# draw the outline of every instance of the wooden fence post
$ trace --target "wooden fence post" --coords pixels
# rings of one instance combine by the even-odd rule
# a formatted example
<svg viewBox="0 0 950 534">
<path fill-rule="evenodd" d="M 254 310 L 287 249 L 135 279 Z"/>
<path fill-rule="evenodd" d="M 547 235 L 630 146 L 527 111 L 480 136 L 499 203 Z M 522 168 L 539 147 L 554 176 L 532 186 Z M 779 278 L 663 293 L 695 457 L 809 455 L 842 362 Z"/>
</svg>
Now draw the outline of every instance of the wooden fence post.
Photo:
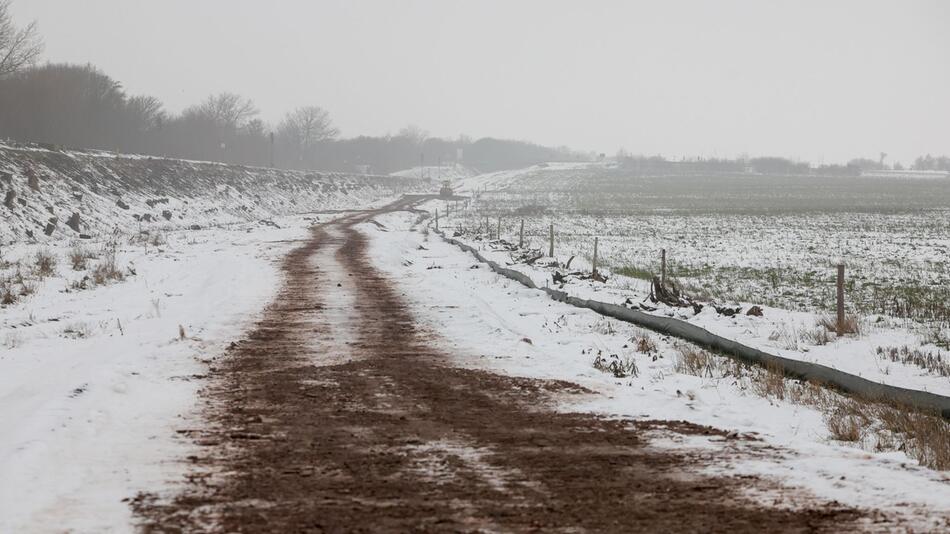
<svg viewBox="0 0 950 534">
<path fill-rule="evenodd" d="M 845 267 L 843 262 L 839 262 L 837 266 L 837 336 L 843 336 L 845 332 L 845 317 L 844 294 L 844 289 Z"/>
<path fill-rule="evenodd" d="M 520 224 L 519 237 L 519 248 L 522 248 L 524 245 L 524 220 L 522 219 Z"/>
<path fill-rule="evenodd" d="M 598 249 L 598 239 L 596 236 L 595 238 L 593 255 L 592 268 L 592 274 L 596 274 L 597 272 Z"/>
<path fill-rule="evenodd" d="M 661 251 L 661 286 L 664 287 L 666 286 L 666 251 L 664 247 Z"/>
<path fill-rule="evenodd" d="M 438 210 L 436 207 L 435 212 L 435 230 L 438 231 L 439 229 L 439 219 Z"/>
<path fill-rule="evenodd" d="M 554 257 L 554 234 L 553 223 L 550 224 L 549 235 L 549 239 L 550 243 L 549 250 L 549 257 Z"/>
<path fill-rule="evenodd" d="M 497 223 L 497 228 L 496 239 L 500 240 L 501 238 L 501 217 L 499 217 Z"/>
</svg>

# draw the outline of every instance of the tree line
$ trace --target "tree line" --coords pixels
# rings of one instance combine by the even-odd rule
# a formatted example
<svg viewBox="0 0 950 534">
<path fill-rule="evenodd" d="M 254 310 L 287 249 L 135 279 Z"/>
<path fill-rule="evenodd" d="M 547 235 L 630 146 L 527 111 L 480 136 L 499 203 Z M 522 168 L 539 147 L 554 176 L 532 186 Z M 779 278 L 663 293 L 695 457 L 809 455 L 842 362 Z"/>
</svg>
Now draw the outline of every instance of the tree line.
<svg viewBox="0 0 950 534">
<path fill-rule="evenodd" d="M 885 153 L 877 160 L 866 158 L 854 158 L 846 164 L 823 164 L 814 166 L 807 162 L 792 160 L 780 157 L 698 158 L 667 159 L 660 156 L 651 156 L 631 155 L 621 150 L 616 157 L 622 167 L 636 174 L 648 175 L 663 174 L 701 174 L 705 173 L 722 174 L 750 173 L 791 176 L 800 175 L 837 176 L 860 176 L 862 172 L 886 170 L 891 171 L 913 170 L 950 172 L 950 157 L 943 156 L 935 157 L 928 155 L 919 157 L 908 167 L 904 167 L 899 161 L 887 166 L 884 162 Z"/>
<path fill-rule="evenodd" d="M 553 160 L 577 160 L 589 157 L 562 147 L 551 148 L 520 141 L 485 138 L 474 141 L 464 136 L 454 139 L 433 138 L 417 127 L 407 127 L 394 135 L 341 138 L 327 111 L 317 106 L 305 106 L 289 111 L 277 125 L 265 124 L 252 100 L 230 92 L 215 94 L 177 114 L 168 112 L 160 100 L 151 96 L 127 94 L 120 83 L 92 65 L 56 64 L 37 65 L 43 46 L 35 23 L 19 28 L 9 15 L 10 0 L 0 0 L 0 138 L 75 148 L 86 148 L 236 164 L 290 168 L 389 173 L 423 164 L 454 163 L 461 153 L 462 163 L 482 171 L 507 169 Z"/>
<path fill-rule="evenodd" d="M 168 113 L 156 97 L 127 95 L 120 84 L 91 65 L 47 64 L 21 69 L 0 78 L 0 138 L 78 148 L 85 148 L 259 166 L 386 173 L 413 167 L 422 162 L 432 166 L 440 160 L 447 164 L 455 162 L 460 148 L 464 163 L 483 171 L 499 170 L 553 160 L 577 160 L 588 156 L 562 148 L 549 148 L 525 142 L 487 138 L 474 141 L 463 136 L 457 139 L 432 138 L 419 128 L 407 127 L 392 136 L 341 138 L 327 111 L 317 106 L 304 106 L 290 112 L 274 127 L 259 119 L 259 110 L 250 100 L 230 92 L 215 94 L 177 114 Z"/>
<path fill-rule="evenodd" d="M 288 112 L 278 124 L 270 125 L 261 120 L 259 110 L 251 100 L 230 92 L 215 94 L 177 114 L 166 111 L 161 100 L 151 96 L 127 94 L 120 83 L 91 65 L 49 64 L 36 66 L 44 47 L 35 22 L 19 27 L 9 14 L 10 0 L 0 0 L 0 138 L 78 148 L 87 148 L 237 164 L 291 168 L 387 173 L 423 165 L 459 162 L 484 172 L 521 167 L 547 161 L 573 161 L 593 158 L 591 154 L 575 152 L 564 147 L 546 147 L 526 142 L 489 138 L 472 140 L 464 136 L 454 139 L 433 138 L 417 127 L 407 127 L 393 135 L 341 138 L 327 111 L 317 106 L 304 106 Z M 643 173 L 688 172 L 755 172 L 792 175 L 816 172 L 827 175 L 858 175 L 864 170 L 903 169 L 899 162 L 886 167 L 884 153 L 878 160 L 859 158 L 842 165 L 822 165 L 814 169 L 809 164 L 776 157 L 717 159 L 666 160 L 660 157 L 631 156 L 622 151 L 616 156 L 624 167 Z M 918 156 L 910 169 L 950 171 L 950 157 Z"/>
</svg>

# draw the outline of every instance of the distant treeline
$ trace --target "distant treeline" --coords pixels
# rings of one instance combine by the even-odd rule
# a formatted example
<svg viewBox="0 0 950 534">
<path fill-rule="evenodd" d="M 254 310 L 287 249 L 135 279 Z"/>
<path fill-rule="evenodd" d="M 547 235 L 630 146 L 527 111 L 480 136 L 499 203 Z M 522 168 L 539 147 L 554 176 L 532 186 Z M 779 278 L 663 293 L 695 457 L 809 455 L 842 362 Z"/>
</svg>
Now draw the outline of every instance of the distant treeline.
<svg viewBox="0 0 950 534">
<path fill-rule="evenodd" d="M 340 139 L 327 111 L 315 106 L 299 108 L 288 113 L 278 125 L 270 126 L 258 117 L 259 111 L 250 100 L 231 93 L 213 95 L 177 115 L 167 112 L 155 97 L 127 95 L 120 84 L 91 65 L 49 64 L 25 69 L 0 77 L 0 138 L 78 148 L 91 148 L 122 152 L 260 166 L 274 165 L 285 168 L 350 171 L 359 170 L 375 173 L 387 173 L 417 166 L 423 157 L 426 165 L 454 163 L 460 153 L 464 164 L 484 172 L 521 167 L 546 161 L 587 159 L 588 155 L 561 148 L 551 148 L 520 141 L 483 138 L 474 141 L 463 136 L 453 140 L 428 137 L 422 130 L 410 126 L 394 135 Z"/>
<path fill-rule="evenodd" d="M 845 165 L 835 164 L 813 166 L 807 162 L 795 161 L 779 157 L 762 157 L 729 159 L 711 158 L 703 158 L 671 160 L 658 156 L 632 156 L 621 151 L 616 157 L 623 168 L 643 175 L 670 174 L 718 174 L 753 173 L 773 175 L 781 175 L 860 176 L 862 172 L 888 170 L 892 171 L 911 170 L 934 171 L 950 171 L 950 157 L 943 156 L 935 157 L 929 155 L 918 157 L 909 168 L 903 167 L 899 162 L 889 166 L 884 164 L 883 157 L 877 161 L 863 158 L 853 159 Z"/>
</svg>

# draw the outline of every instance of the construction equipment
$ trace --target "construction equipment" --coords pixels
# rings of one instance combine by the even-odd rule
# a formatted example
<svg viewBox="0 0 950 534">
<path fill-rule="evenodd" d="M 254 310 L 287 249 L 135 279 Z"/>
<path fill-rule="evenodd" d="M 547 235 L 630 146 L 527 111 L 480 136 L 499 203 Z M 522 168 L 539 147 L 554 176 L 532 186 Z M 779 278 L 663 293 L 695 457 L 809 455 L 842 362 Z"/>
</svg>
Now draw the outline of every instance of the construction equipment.
<svg viewBox="0 0 950 534">
<path fill-rule="evenodd" d="M 450 181 L 445 179 L 442 183 L 442 186 L 439 193 L 440 197 L 445 198 L 450 198 L 454 196 L 453 190 L 450 185 Z"/>
</svg>

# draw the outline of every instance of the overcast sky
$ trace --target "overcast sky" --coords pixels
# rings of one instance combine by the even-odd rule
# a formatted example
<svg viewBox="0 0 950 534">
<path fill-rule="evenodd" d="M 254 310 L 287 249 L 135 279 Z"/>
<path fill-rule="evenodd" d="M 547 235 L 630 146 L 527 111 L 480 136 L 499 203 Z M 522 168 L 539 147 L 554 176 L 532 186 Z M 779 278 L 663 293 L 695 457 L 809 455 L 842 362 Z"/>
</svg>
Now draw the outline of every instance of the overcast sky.
<svg viewBox="0 0 950 534">
<path fill-rule="evenodd" d="M 950 153 L 950 2 L 802 1 L 518 1 L 126 0 L 14 0 L 13 12 L 20 23 L 36 19 L 47 44 L 46 60 L 92 63 L 123 83 L 129 92 L 155 95 L 175 112 L 217 91 L 235 91 L 256 101 L 266 120 L 274 122 L 289 108 L 311 104 L 326 107 L 344 136 L 385 134 L 412 123 L 438 136 L 497 136 L 613 153 L 621 146 L 634 153 L 702 156 L 775 155 L 829 162 L 886 152 L 905 163 L 922 153 Z"/>
</svg>

